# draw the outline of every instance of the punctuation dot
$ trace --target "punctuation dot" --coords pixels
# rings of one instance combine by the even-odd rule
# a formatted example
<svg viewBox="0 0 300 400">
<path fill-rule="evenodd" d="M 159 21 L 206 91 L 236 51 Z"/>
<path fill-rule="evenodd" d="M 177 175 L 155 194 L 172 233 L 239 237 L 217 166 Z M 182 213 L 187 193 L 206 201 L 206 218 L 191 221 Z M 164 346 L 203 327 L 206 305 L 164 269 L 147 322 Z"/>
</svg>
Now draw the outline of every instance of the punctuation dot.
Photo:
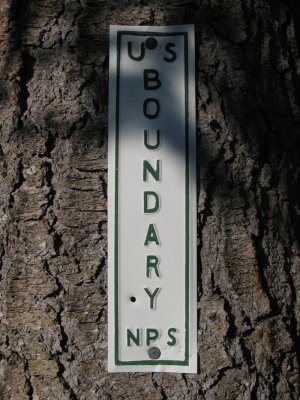
<svg viewBox="0 0 300 400">
<path fill-rule="evenodd" d="M 156 39 L 152 37 L 148 38 L 147 38 L 146 42 L 146 46 L 148 49 L 152 49 L 151 50 L 156 48 L 158 43 Z"/>
<path fill-rule="evenodd" d="M 131 299 L 130 297 L 131 302 L 136 302 L 136 298 L 132 296 Z"/>
</svg>

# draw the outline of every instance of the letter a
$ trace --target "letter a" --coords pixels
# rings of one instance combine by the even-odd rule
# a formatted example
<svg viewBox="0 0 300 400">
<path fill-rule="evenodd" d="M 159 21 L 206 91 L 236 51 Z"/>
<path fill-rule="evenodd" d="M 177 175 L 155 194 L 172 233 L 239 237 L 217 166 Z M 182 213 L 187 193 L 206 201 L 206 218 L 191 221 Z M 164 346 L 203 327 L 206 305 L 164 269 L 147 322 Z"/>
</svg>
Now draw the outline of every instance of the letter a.
<svg viewBox="0 0 300 400">
<path fill-rule="evenodd" d="M 150 242 L 154 242 L 158 245 L 160 245 L 160 244 L 156 230 L 155 225 L 153 224 L 149 224 L 148 230 L 146 236 L 144 244 L 146 246 L 148 246 Z"/>
</svg>

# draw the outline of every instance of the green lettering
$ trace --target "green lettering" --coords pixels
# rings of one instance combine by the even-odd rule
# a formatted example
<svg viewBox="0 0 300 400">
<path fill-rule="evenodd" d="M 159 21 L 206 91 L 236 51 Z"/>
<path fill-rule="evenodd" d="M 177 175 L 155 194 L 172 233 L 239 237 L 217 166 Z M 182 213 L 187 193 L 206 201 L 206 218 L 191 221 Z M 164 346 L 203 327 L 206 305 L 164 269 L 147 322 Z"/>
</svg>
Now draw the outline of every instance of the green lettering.
<svg viewBox="0 0 300 400">
<path fill-rule="evenodd" d="M 171 47 L 175 47 L 175 44 L 173 43 L 167 43 L 165 48 L 168 53 L 171 54 L 171 57 L 167 58 L 168 57 L 164 57 L 164 60 L 168 62 L 172 62 L 176 60 L 177 56 L 175 52 L 171 49 Z"/>
<path fill-rule="evenodd" d="M 136 61 L 140 61 L 144 58 L 145 54 L 145 44 L 143 43 L 141 43 L 141 51 L 139 56 L 133 56 L 132 51 L 132 42 L 128 42 L 128 55 L 132 60 Z"/>
<path fill-rule="evenodd" d="M 160 207 L 160 201 L 159 196 L 156 192 L 150 191 L 145 191 L 144 194 L 144 213 L 148 214 L 150 213 L 154 213 L 158 211 Z M 151 208 L 149 204 L 149 199 L 151 196 L 154 200 L 154 204 Z"/>
<path fill-rule="evenodd" d="M 158 149 L 160 145 L 160 130 L 157 130 L 156 135 L 156 144 L 152 145 L 149 144 L 149 130 L 144 130 L 144 144 L 147 149 L 154 150 Z"/>
<path fill-rule="evenodd" d="M 160 245 L 159 239 L 157 234 L 155 224 L 149 224 L 149 225 L 146 236 L 144 244 L 146 246 L 148 246 L 150 242 L 154 242 L 158 245 Z"/>
<path fill-rule="evenodd" d="M 156 119 L 158 116 L 160 112 L 160 105 L 158 100 L 154 98 L 148 98 L 144 101 L 143 106 L 143 110 L 144 116 L 150 119 Z M 153 104 L 153 106 L 150 105 Z"/>
<path fill-rule="evenodd" d="M 148 255 L 147 258 L 147 262 L 146 275 L 149 279 L 151 277 L 151 273 L 150 272 L 151 268 L 153 268 L 155 273 L 157 277 L 160 277 L 158 268 L 159 260 L 157 256 L 153 255 Z"/>
<path fill-rule="evenodd" d="M 140 328 L 136 330 L 136 336 L 132 333 L 130 329 L 127 329 L 127 346 L 131 346 L 130 341 L 134 342 L 135 345 L 139 346 L 141 345 L 140 340 Z"/>
<path fill-rule="evenodd" d="M 177 331 L 177 329 L 175 328 L 169 328 L 168 331 L 168 336 L 170 337 L 171 341 L 169 341 L 166 343 L 170 346 L 175 346 L 176 344 L 176 339 L 172 333 L 176 333 Z"/>
<path fill-rule="evenodd" d="M 150 299 L 150 309 L 154 309 L 155 304 L 154 303 L 157 296 L 160 291 L 160 288 L 156 288 L 152 294 L 150 290 L 151 289 L 145 288 L 144 287 L 145 292 L 146 292 Z"/>
<path fill-rule="evenodd" d="M 159 331 L 156 329 L 147 328 L 146 331 L 146 342 L 147 346 L 148 346 L 159 337 Z"/>
<path fill-rule="evenodd" d="M 155 90 L 161 87 L 161 82 L 159 79 L 159 73 L 157 70 L 153 69 L 144 69 L 144 89 L 147 90 Z"/>
<path fill-rule="evenodd" d="M 148 174 L 150 173 L 152 176 L 156 181 L 160 181 L 160 172 L 161 160 L 156 160 L 156 168 L 155 170 L 147 160 L 143 160 L 143 181 L 148 181 Z"/>
</svg>

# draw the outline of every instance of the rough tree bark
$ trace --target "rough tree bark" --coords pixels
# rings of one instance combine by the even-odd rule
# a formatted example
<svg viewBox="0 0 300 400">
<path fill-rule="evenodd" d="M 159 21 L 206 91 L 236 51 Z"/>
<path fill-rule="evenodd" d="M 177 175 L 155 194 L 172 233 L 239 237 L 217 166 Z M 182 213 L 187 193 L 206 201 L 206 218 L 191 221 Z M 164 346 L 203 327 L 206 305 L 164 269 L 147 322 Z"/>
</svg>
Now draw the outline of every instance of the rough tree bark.
<svg viewBox="0 0 300 400">
<path fill-rule="evenodd" d="M 299 399 L 300 324 L 300 187 L 299 183 L 300 61 L 300 5 L 296 0 L 223 0 L 166 1 L 130 0 L 0 0 L 0 118 L 1 136 L 0 159 L 0 239 L 0 285 L 1 289 L 0 328 L 0 399 L 62 399 L 179 399 L 286 400 Z M 198 297 L 199 319 L 198 326 L 199 374 L 107 374 L 106 369 L 107 347 L 107 127 L 108 67 L 108 24 L 159 25 L 194 23 L 196 31 L 197 109 L 198 139 Z"/>
</svg>

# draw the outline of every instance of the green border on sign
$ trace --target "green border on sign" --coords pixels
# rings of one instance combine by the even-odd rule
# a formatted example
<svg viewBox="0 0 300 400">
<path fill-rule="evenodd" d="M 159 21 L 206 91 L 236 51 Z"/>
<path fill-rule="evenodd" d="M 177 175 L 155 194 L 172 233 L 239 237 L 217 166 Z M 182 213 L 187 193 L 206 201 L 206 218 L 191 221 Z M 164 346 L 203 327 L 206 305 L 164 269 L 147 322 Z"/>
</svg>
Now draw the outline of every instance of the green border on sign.
<svg viewBox="0 0 300 400">
<path fill-rule="evenodd" d="M 187 32 L 155 32 L 145 31 L 141 32 L 137 31 L 118 31 L 117 36 L 117 69 L 116 92 L 116 118 L 115 167 L 115 221 L 114 244 L 115 274 L 114 282 L 115 334 L 115 365 L 184 365 L 189 365 L 189 274 L 189 108 L 188 110 L 189 100 L 188 71 L 188 36 Z M 184 79 L 185 85 L 185 156 L 186 160 L 185 167 L 185 190 L 186 194 L 185 203 L 185 361 L 171 360 L 153 360 L 123 361 L 119 361 L 119 326 L 118 311 L 119 305 L 118 290 L 119 286 L 118 267 L 118 243 L 119 239 L 118 224 L 119 213 L 118 212 L 118 205 L 119 161 L 119 111 L 120 89 L 120 55 L 121 39 L 122 35 L 145 36 L 178 36 L 182 35 L 184 38 L 184 65 L 185 75 Z"/>
</svg>

